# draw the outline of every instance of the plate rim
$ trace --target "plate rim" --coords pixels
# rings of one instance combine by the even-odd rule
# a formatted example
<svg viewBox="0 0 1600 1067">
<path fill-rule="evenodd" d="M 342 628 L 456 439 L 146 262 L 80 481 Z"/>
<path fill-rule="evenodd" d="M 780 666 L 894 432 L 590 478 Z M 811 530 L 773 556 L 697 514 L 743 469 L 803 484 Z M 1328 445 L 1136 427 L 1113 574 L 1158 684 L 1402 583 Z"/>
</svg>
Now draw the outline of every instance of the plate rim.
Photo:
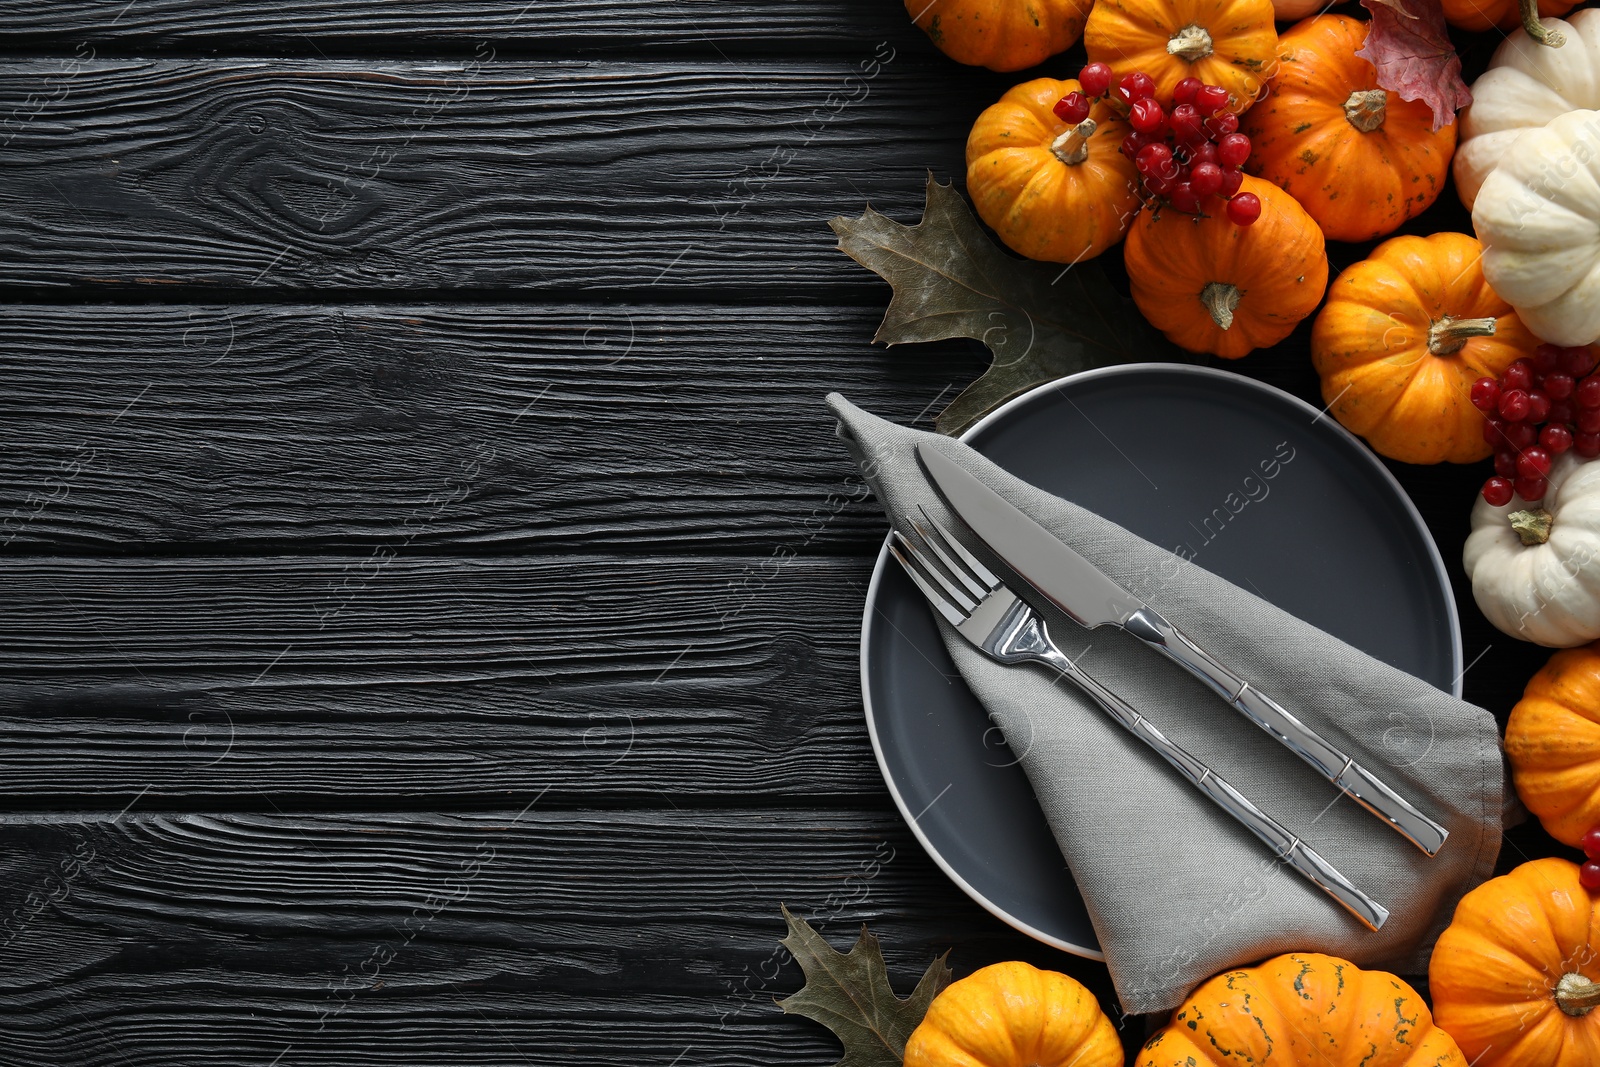
<svg viewBox="0 0 1600 1067">
<path fill-rule="evenodd" d="M 964 442 L 1045 391 L 1057 390 L 1064 384 L 1152 371 L 1226 380 L 1286 401 L 1313 416 L 1313 424 L 1325 420 L 1329 428 L 1352 445 L 1398 496 L 1415 529 L 1421 533 L 1437 580 L 1444 591 L 1451 634 L 1451 657 L 1456 672 L 1450 694 L 1460 699 L 1464 683 L 1464 645 L 1454 591 L 1437 543 L 1405 488 L 1368 445 L 1321 409 L 1278 387 L 1229 370 L 1193 364 L 1142 362 L 1094 368 L 1044 382 L 1011 398 L 974 423 L 956 439 Z M 970 899 L 1012 928 L 1036 940 L 1076 956 L 1103 962 L 1105 953 L 1055 937 L 1014 916 L 981 893 L 947 861 L 922 830 L 889 770 L 874 715 L 868 671 L 868 651 L 872 635 L 873 609 L 889 556 L 890 541 L 887 534 L 877 555 L 866 594 L 858 653 L 860 686 L 869 737 L 879 771 L 902 818 L 927 855 Z"/>
</svg>

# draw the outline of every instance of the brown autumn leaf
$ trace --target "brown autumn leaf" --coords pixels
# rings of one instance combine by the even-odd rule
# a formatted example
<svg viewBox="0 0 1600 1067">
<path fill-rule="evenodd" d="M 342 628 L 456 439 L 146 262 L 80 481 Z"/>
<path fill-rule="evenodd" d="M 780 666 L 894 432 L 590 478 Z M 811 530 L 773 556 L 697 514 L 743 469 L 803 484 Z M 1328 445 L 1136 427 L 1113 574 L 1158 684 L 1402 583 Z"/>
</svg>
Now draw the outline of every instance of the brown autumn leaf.
<svg viewBox="0 0 1600 1067">
<path fill-rule="evenodd" d="M 1113 290 L 1100 264 L 1092 261 L 1071 267 L 1014 258 L 993 244 L 954 186 L 940 184 L 929 174 L 923 220 L 915 226 L 906 226 L 868 208 L 862 217 L 831 219 L 841 250 L 891 283 L 894 294 L 874 341 L 890 345 L 966 336 L 983 342 L 995 357 L 992 366 L 938 415 L 937 430 L 955 436 L 1003 402 L 1040 383 L 1097 366 L 1145 360 L 1193 360 L 1150 327 L 1131 302 Z"/>
<path fill-rule="evenodd" d="M 1440 0 L 1361 0 L 1364 7 L 1372 14 L 1368 36 L 1357 56 L 1368 60 L 1375 67 L 1377 84 L 1407 101 L 1422 101 L 1432 110 L 1434 131 L 1455 121 L 1456 111 L 1471 103 L 1471 93 L 1461 75 L 1461 61 L 1449 37 Z"/>
<path fill-rule="evenodd" d="M 954 973 L 946 964 L 948 951 L 931 963 L 908 999 L 898 999 L 890 985 L 878 939 L 863 925 L 859 938 L 847 955 L 834 950 L 809 924 L 782 907 L 789 933 L 781 942 L 801 965 L 807 981 L 800 991 L 778 1003 L 784 1012 L 801 1014 L 830 1028 L 844 1045 L 844 1056 L 835 1067 L 901 1067 L 906 1043 L 939 992 L 949 983 Z"/>
</svg>

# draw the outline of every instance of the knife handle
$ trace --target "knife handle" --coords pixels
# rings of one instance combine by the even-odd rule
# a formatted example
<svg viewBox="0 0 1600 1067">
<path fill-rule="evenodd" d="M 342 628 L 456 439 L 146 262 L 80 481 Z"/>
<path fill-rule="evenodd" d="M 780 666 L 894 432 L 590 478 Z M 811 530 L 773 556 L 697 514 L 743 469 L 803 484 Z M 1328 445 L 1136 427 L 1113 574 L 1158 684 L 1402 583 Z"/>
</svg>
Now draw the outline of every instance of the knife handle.
<svg viewBox="0 0 1600 1067">
<path fill-rule="evenodd" d="M 1168 657 L 1202 681 L 1290 751 L 1427 854 L 1436 855 L 1449 835 L 1447 830 L 1412 805 L 1353 758 L 1314 731 L 1286 709 L 1239 678 L 1152 608 L 1144 607 L 1132 613 L 1123 625 L 1128 632 Z"/>
</svg>

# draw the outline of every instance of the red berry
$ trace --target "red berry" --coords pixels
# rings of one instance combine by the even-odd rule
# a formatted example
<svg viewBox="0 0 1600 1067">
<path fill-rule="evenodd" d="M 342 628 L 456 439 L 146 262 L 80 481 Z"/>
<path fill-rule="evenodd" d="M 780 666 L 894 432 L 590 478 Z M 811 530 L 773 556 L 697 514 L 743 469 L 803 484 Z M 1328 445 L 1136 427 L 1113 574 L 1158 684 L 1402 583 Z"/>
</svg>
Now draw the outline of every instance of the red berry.
<svg viewBox="0 0 1600 1067">
<path fill-rule="evenodd" d="M 1121 153 L 1131 160 L 1136 158 L 1138 153 L 1147 145 L 1153 143 L 1152 138 L 1135 131 L 1125 136 L 1121 144 Z"/>
<path fill-rule="evenodd" d="M 1492 377 L 1484 376 L 1476 380 L 1471 387 L 1470 396 L 1472 404 L 1486 414 L 1496 411 L 1500 392 L 1499 383 Z"/>
<path fill-rule="evenodd" d="M 1573 435 L 1571 431 L 1566 425 L 1558 423 L 1550 423 L 1542 428 L 1539 435 L 1539 445 L 1551 454 L 1560 454 L 1569 450 L 1573 443 Z"/>
<path fill-rule="evenodd" d="M 1496 474 L 1506 478 L 1515 478 L 1517 471 L 1517 453 L 1510 450 L 1499 450 L 1494 454 L 1493 463 Z"/>
<path fill-rule="evenodd" d="M 1574 392 L 1574 397 L 1581 408 L 1600 408 L 1600 377 L 1588 377 L 1577 383 Z"/>
<path fill-rule="evenodd" d="M 1203 199 L 1219 192 L 1223 183 L 1223 172 L 1215 163 L 1203 162 L 1193 166 L 1190 180 L 1194 193 Z"/>
<path fill-rule="evenodd" d="M 1155 176 L 1169 178 L 1176 176 L 1176 169 L 1171 148 L 1165 143 L 1158 142 L 1143 146 L 1135 158 L 1136 167 L 1145 177 Z"/>
<path fill-rule="evenodd" d="M 1532 387 L 1532 367 L 1529 361 L 1525 359 L 1518 359 L 1509 365 L 1500 378 L 1504 389 L 1527 390 Z"/>
<path fill-rule="evenodd" d="M 1532 502 L 1540 500 L 1545 496 L 1548 486 L 1546 479 L 1542 477 L 1530 478 L 1519 477 L 1513 482 L 1515 494 L 1525 501 Z"/>
<path fill-rule="evenodd" d="M 1526 421 L 1535 424 L 1543 423 L 1547 419 L 1551 405 L 1549 396 L 1538 388 L 1529 392 L 1529 411 Z"/>
<path fill-rule="evenodd" d="M 1496 507 L 1502 507 L 1510 503 L 1514 492 L 1513 482 L 1504 477 L 1495 476 L 1488 479 L 1482 487 L 1482 495 L 1487 502 Z"/>
<path fill-rule="evenodd" d="M 1200 213 L 1200 201 L 1190 182 L 1178 182 L 1173 187 L 1169 195 L 1173 207 L 1178 211 L 1191 214 Z"/>
<path fill-rule="evenodd" d="M 1111 68 L 1103 62 L 1093 62 L 1084 66 L 1079 73 L 1078 81 L 1083 91 L 1091 97 L 1100 97 L 1106 94 L 1110 86 L 1113 74 Z"/>
<path fill-rule="evenodd" d="M 1224 136 L 1217 141 L 1217 154 L 1218 162 L 1227 167 L 1241 167 L 1248 159 L 1251 149 L 1251 142 L 1245 134 L 1231 133 Z"/>
<path fill-rule="evenodd" d="M 1563 400 L 1571 396 L 1577 384 L 1572 376 L 1558 371 L 1553 371 L 1544 375 L 1542 383 L 1543 391 L 1553 400 Z"/>
<path fill-rule="evenodd" d="M 1589 349 L 1585 347 L 1563 348 L 1561 359 L 1561 369 L 1576 378 L 1580 378 L 1589 373 L 1594 367 L 1595 361 Z"/>
<path fill-rule="evenodd" d="M 1206 135 L 1202 125 L 1202 118 L 1197 109 L 1191 104 L 1183 104 L 1173 108 L 1169 118 L 1169 124 L 1173 135 L 1179 142 L 1190 143 L 1200 142 L 1205 139 Z"/>
<path fill-rule="evenodd" d="M 1504 438 L 1510 446 L 1520 451 L 1533 447 L 1537 440 L 1537 428 L 1525 422 L 1507 424 L 1504 428 Z"/>
<path fill-rule="evenodd" d="M 1549 472 L 1551 464 L 1551 455 L 1541 448 L 1533 447 L 1523 452 L 1517 461 L 1517 472 L 1520 477 L 1532 479 L 1545 476 Z"/>
<path fill-rule="evenodd" d="M 1072 91 L 1063 96 L 1056 104 L 1053 109 L 1058 118 L 1070 125 L 1076 126 L 1089 116 L 1091 105 L 1089 98 L 1079 91 Z"/>
<path fill-rule="evenodd" d="M 1227 215 L 1230 221 L 1239 226 L 1243 227 L 1251 225 L 1260 217 L 1261 205 L 1259 198 L 1253 193 L 1245 192 L 1233 196 L 1227 203 Z"/>
<path fill-rule="evenodd" d="M 1179 80 L 1174 87 L 1173 96 L 1174 105 L 1194 104 L 1196 93 L 1204 84 L 1200 79 L 1190 76 Z"/>
<path fill-rule="evenodd" d="M 1570 428 L 1575 418 L 1573 405 L 1567 401 L 1556 401 L 1551 404 L 1550 412 L 1547 418 L 1547 422 L 1566 424 Z"/>
<path fill-rule="evenodd" d="M 1195 92 L 1194 103 L 1197 109 L 1203 114 L 1210 114 L 1227 106 L 1229 102 L 1229 93 L 1227 89 L 1217 85 L 1204 85 Z"/>
<path fill-rule="evenodd" d="M 1588 459 L 1600 456 L 1600 433 L 1581 433 L 1575 433 L 1573 448 L 1574 452 L 1581 457 Z"/>
<path fill-rule="evenodd" d="M 1532 362 L 1535 371 L 1540 374 L 1547 374 L 1558 369 L 1561 360 L 1562 350 L 1556 346 L 1548 344 L 1541 344 L 1536 347 Z"/>
<path fill-rule="evenodd" d="M 1226 198 L 1231 198 L 1237 193 L 1242 182 L 1242 174 L 1238 169 L 1223 168 L 1223 184 L 1218 194 Z"/>
<path fill-rule="evenodd" d="M 1137 100 L 1154 96 L 1155 86 L 1150 76 L 1141 72 L 1135 72 L 1124 76 L 1118 83 L 1118 96 L 1126 102 L 1130 104 Z"/>
<path fill-rule="evenodd" d="M 1588 831 L 1580 841 L 1580 846 L 1589 859 L 1600 859 L 1600 825 Z"/>
<path fill-rule="evenodd" d="M 1225 112 L 1206 119 L 1203 124 L 1206 130 L 1212 137 L 1217 138 L 1236 132 L 1240 125 L 1238 116 L 1230 112 Z"/>
<path fill-rule="evenodd" d="M 1585 433 L 1600 433 L 1600 409 L 1586 408 L 1578 411 L 1575 426 L 1578 431 Z"/>
<path fill-rule="evenodd" d="M 1136 131 L 1147 134 L 1154 134 L 1166 124 L 1166 115 L 1160 104 L 1152 97 L 1143 97 L 1132 102 L 1129 115 L 1129 123 Z"/>
<path fill-rule="evenodd" d="M 1580 867 L 1579 878 L 1580 884 L 1586 889 L 1593 891 L 1600 891 L 1600 861 L 1590 859 Z"/>
<path fill-rule="evenodd" d="M 1192 149 L 1190 161 L 1191 165 L 1202 163 L 1218 163 L 1216 146 L 1211 142 L 1203 142 Z"/>
<path fill-rule="evenodd" d="M 1527 417 L 1529 410 L 1529 396 L 1524 385 L 1520 387 L 1510 387 L 1501 393 L 1498 402 L 1498 411 L 1502 418 L 1510 422 L 1519 422 Z"/>
<path fill-rule="evenodd" d="M 1482 434 L 1485 442 L 1498 448 L 1508 444 L 1505 432 L 1507 427 L 1504 421 L 1496 416 L 1486 419 L 1483 427 Z"/>
</svg>

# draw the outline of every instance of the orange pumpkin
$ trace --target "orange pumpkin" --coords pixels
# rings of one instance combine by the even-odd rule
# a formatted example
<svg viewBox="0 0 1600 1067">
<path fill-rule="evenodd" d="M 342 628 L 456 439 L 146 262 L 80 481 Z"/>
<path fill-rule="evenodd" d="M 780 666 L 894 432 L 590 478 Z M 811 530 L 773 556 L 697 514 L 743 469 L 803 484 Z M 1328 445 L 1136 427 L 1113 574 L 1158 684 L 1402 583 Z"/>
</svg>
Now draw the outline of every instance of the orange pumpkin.
<svg viewBox="0 0 1600 1067">
<path fill-rule="evenodd" d="M 1441 0 L 1446 21 L 1457 28 L 1479 31 L 1495 28 L 1508 31 L 1522 25 L 1535 38 L 1543 40 L 1546 32 L 1537 20 L 1542 17 L 1563 17 L 1576 5 L 1577 0 L 1480 0 Z"/>
<path fill-rule="evenodd" d="M 1451 1035 L 1475 1067 L 1595 1067 L 1600 1058 L 1600 964 L 1600 900 L 1581 887 L 1577 865 L 1561 858 L 1531 861 L 1470 891 L 1460 902 L 1450 925 L 1437 941 L 1430 961 L 1429 982 L 1437 1024 Z"/>
<path fill-rule="evenodd" d="M 968 190 L 979 215 L 1012 250 L 1030 258 L 1071 264 L 1092 257 L 1119 241 L 1139 206 L 1137 172 L 1118 147 L 1130 130 L 1119 114 L 1103 102 L 1096 102 L 1087 121 L 1070 128 L 1051 110 L 1063 95 L 1080 88 L 1076 80 L 1037 79 L 1012 88 L 999 102 L 984 111 L 971 131 L 966 148 Z"/>
<path fill-rule="evenodd" d="M 1388 972 L 1363 970 L 1339 958 L 1313 953 L 1295 953 L 1274 958 L 1254 968 L 1225 972 L 1202 985 L 1178 1008 L 1168 1026 L 1151 1037 L 1142 1048 L 1136 1067 L 1468 1067 L 1468 1061 L 1447 1032 L 1435 1026 L 1425 1002 L 1408 984 Z"/>
<path fill-rule="evenodd" d="M 1241 190 L 1257 194 L 1262 204 L 1261 217 L 1250 227 L 1235 226 L 1222 213 L 1201 218 L 1168 210 L 1141 212 L 1129 232 L 1124 256 L 1134 300 L 1145 317 L 1175 343 L 1186 349 L 1235 359 L 1284 339 L 1319 304 L 1327 284 L 1328 267 L 1323 236 L 1316 224 L 1287 193 L 1260 180 L 1244 176 Z"/>
<path fill-rule="evenodd" d="M 1025 69 L 1069 48 L 1078 40 L 1093 0 L 905 0 L 906 9 L 916 23 L 942 52 L 959 62 L 1005 72 Z"/>
<path fill-rule="evenodd" d="M 933 1001 L 926 1016 L 907 1041 L 903 1067 L 1122 1067 L 1125 1057 L 1115 1028 L 1086 987 L 1064 974 L 1040 970 L 1020 961 L 990 965 L 947 987 Z"/>
<path fill-rule="evenodd" d="M 1341 15 L 1320 15 L 1297 24 L 1280 37 L 1279 64 L 1271 83 L 1271 94 L 1242 118 L 1242 131 L 1250 137 L 1253 150 L 1245 169 L 1285 189 L 1302 204 L 1331 240 L 1364 241 L 1389 232 L 1433 203 L 1444 186 L 1457 135 L 1455 122 L 1432 131 L 1432 111 L 1424 102 L 1409 102 L 1377 86 L 1375 67 L 1354 53 L 1364 44 L 1369 24 Z"/>
<path fill-rule="evenodd" d="M 1586 831 L 1600 825 L 1600 642 L 1556 653 L 1528 683 L 1521 700 L 1515 705 L 1506 727 L 1505 745 L 1518 795 L 1551 836 L 1568 845 L 1578 846 Z"/>
<path fill-rule="evenodd" d="M 1445 232 L 1426 237 L 1400 236 L 1380 244 L 1367 259 L 1350 266 L 1335 280 L 1311 333 L 1312 356 L 1330 412 L 1344 427 L 1365 438 L 1380 454 L 1409 463 L 1474 462 L 1492 454 L 1483 437 L 1483 416 L 1470 402 L 1470 387 L 1480 376 L 1498 377 L 1517 357 L 1531 356 L 1539 342 L 1483 278 L 1480 243 L 1469 235 Z"/>
<path fill-rule="evenodd" d="M 1107 63 L 1118 77 L 1141 70 L 1154 80 L 1158 100 L 1170 106 L 1177 81 L 1189 76 L 1229 89 L 1232 110 L 1239 113 L 1250 107 L 1261 93 L 1278 53 L 1272 0 L 1098 0 L 1084 25 L 1084 44 L 1089 60 Z"/>
</svg>

